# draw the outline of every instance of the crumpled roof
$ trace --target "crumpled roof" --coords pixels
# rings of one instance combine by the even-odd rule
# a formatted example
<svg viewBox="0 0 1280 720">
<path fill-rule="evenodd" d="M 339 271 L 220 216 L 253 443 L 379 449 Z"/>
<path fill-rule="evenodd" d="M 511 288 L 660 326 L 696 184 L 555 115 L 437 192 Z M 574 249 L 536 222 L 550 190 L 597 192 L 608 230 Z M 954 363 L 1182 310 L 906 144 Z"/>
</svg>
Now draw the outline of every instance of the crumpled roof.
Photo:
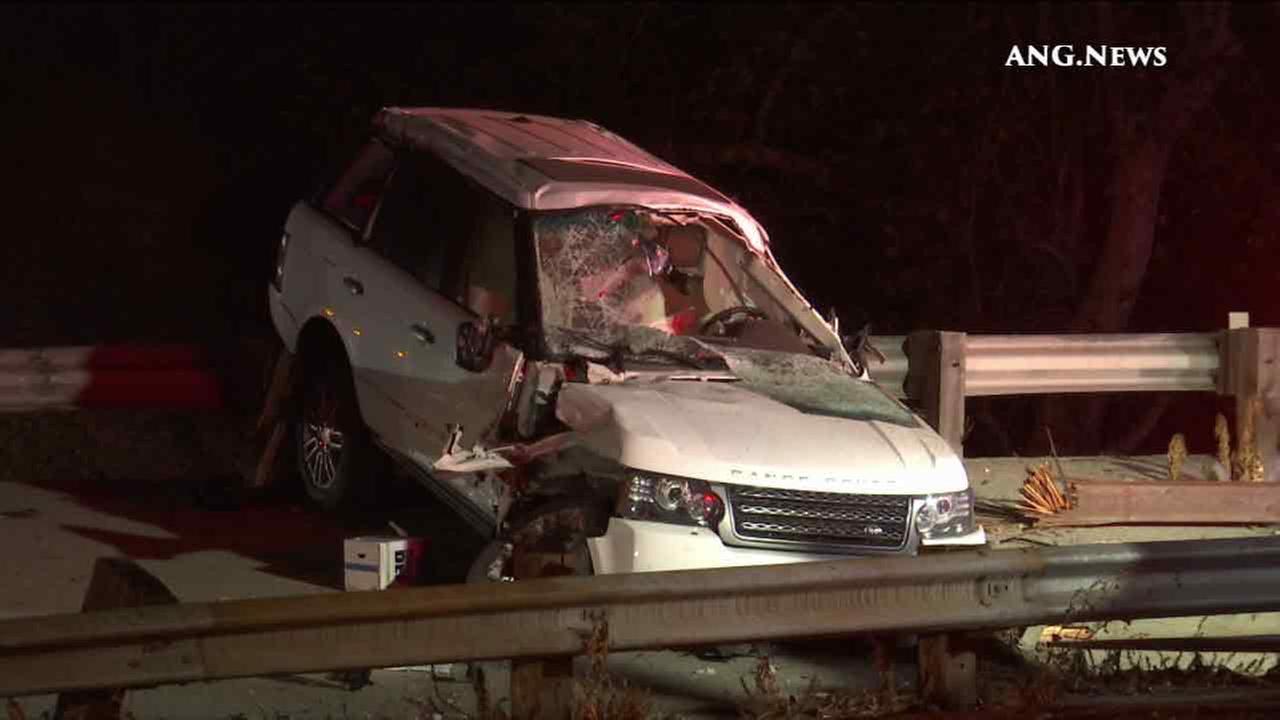
<svg viewBox="0 0 1280 720">
<path fill-rule="evenodd" d="M 659 207 L 681 206 L 729 215 L 764 240 L 764 231 L 747 211 L 713 188 L 619 136 L 591 122 L 494 110 L 390 107 L 379 112 L 373 124 L 386 137 L 430 150 L 513 204 L 528 209 L 560 209 L 609 204 L 632 204 Z"/>
</svg>

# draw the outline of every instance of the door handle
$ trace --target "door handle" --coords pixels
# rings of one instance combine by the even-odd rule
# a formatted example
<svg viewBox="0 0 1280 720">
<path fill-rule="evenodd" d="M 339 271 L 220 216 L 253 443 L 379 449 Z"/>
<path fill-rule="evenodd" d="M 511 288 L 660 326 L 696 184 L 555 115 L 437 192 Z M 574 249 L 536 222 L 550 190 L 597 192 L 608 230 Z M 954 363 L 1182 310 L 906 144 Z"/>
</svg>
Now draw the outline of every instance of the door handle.
<svg viewBox="0 0 1280 720">
<path fill-rule="evenodd" d="M 425 324 L 421 323 L 416 323 L 410 326 L 414 336 L 421 344 L 434 344 L 435 340 L 435 336 Z"/>
<path fill-rule="evenodd" d="M 352 295 L 358 296 L 364 294 L 364 286 L 358 279 L 352 276 L 345 276 L 343 279 L 343 284 L 345 285 Z"/>
</svg>

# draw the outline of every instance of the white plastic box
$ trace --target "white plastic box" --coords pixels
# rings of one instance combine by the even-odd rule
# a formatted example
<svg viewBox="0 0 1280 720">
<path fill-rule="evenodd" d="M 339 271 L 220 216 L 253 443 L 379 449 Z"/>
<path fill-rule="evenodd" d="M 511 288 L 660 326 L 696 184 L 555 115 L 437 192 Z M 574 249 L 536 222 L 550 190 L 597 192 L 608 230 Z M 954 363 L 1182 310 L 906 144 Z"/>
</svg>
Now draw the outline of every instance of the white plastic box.
<svg viewBox="0 0 1280 720">
<path fill-rule="evenodd" d="M 394 585 L 413 585 L 418 581 L 426 542 L 421 538 L 389 536 L 364 536 L 348 538 L 344 541 L 344 584 L 346 590 L 381 590 Z"/>
</svg>

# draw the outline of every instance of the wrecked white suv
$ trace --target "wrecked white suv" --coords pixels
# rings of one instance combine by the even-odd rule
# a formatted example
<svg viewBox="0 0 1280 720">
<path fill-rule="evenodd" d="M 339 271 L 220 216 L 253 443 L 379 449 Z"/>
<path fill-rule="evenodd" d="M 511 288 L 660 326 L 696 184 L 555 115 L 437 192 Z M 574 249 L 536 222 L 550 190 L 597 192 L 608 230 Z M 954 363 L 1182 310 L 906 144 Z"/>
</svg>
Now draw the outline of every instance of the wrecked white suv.
<svg viewBox="0 0 1280 720">
<path fill-rule="evenodd" d="M 401 462 L 494 541 L 473 564 L 473 578 L 509 579 L 521 548 L 562 558 L 560 572 L 616 573 L 794 562 L 860 554 L 916 552 L 921 545 L 983 544 L 963 463 L 945 441 L 912 412 L 871 381 L 860 359 L 789 281 L 774 260 L 765 231 L 743 208 L 708 186 L 593 123 L 493 111 L 389 108 L 377 114 L 372 139 L 332 184 L 291 210 L 280 246 L 269 302 L 275 327 L 300 366 L 295 448 L 306 491 L 321 506 L 338 507 L 374 480 L 373 462 L 384 453 Z"/>
</svg>

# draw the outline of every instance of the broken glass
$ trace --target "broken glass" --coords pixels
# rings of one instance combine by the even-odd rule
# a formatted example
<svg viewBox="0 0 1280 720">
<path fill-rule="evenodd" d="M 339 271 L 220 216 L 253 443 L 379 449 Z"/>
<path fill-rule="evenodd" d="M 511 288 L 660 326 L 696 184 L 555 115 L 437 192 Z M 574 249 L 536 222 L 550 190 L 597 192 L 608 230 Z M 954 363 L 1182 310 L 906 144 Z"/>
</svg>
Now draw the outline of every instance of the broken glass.
<svg viewBox="0 0 1280 720">
<path fill-rule="evenodd" d="M 705 344 L 674 341 L 669 338 L 689 338 L 707 330 L 706 321 L 725 309 L 741 307 L 755 311 L 795 337 L 797 351 L 806 352 L 819 342 L 799 341 L 800 327 L 808 327 L 796 317 L 808 307 L 786 287 L 786 283 L 719 219 L 694 212 L 663 212 L 639 207 L 596 207 L 535 216 L 534 231 L 543 325 L 553 354 L 570 353 L 569 342 L 638 351 L 645 349 L 681 353 L 706 351 Z"/>
<path fill-rule="evenodd" d="M 813 356 L 740 348 L 721 349 L 730 371 L 742 381 L 740 387 L 754 391 L 803 412 L 844 419 L 887 422 L 907 427 L 915 427 L 917 423 L 912 412 L 872 382 L 851 376 L 841 363 Z"/>
</svg>

